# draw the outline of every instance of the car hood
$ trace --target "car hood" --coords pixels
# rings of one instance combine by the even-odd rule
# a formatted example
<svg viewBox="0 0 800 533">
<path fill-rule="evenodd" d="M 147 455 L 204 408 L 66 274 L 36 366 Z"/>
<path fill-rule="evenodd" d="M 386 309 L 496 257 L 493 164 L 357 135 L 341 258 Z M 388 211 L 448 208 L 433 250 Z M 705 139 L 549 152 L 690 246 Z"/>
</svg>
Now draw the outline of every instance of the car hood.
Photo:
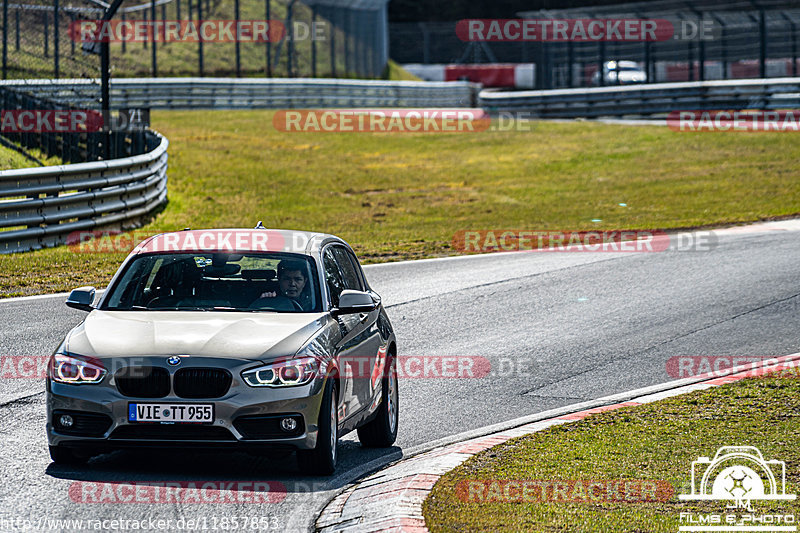
<svg viewBox="0 0 800 533">
<path fill-rule="evenodd" d="M 325 324 L 327 315 L 323 313 L 259 313 L 168 311 L 108 311 L 94 310 L 68 336 L 65 347 L 68 352 L 79 355 L 98 357 L 163 355 L 186 355 L 261 360 L 277 356 L 293 355 L 309 338 Z"/>
</svg>

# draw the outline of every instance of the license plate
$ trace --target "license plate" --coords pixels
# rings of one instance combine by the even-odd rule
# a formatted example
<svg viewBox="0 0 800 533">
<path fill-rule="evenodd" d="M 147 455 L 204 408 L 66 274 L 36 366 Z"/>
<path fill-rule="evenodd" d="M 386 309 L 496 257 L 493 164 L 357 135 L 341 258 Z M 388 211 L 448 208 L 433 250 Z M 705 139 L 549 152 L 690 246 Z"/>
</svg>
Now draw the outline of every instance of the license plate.
<svg viewBox="0 0 800 533">
<path fill-rule="evenodd" d="M 144 403 L 129 403 L 128 418 L 130 422 L 204 423 L 214 423 L 214 404 L 166 404 Z"/>
</svg>

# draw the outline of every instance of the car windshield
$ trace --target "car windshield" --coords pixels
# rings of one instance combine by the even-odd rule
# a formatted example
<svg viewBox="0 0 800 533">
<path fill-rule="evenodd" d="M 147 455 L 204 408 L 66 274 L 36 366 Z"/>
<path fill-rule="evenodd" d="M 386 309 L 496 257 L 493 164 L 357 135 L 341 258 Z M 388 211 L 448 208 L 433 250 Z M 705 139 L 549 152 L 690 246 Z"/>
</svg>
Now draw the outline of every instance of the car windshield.
<svg viewBox="0 0 800 533">
<path fill-rule="evenodd" d="M 134 311 L 141 310 L 232 311 L 299 313 L 321 311 L 321 303 L 318 280 L 313 259 L 304 255 L 280 253 L 237 254 L 227 253 L 168 253 L 139 256 L 133 259 L 106 296 L 102 309 Z"/>
</svg>

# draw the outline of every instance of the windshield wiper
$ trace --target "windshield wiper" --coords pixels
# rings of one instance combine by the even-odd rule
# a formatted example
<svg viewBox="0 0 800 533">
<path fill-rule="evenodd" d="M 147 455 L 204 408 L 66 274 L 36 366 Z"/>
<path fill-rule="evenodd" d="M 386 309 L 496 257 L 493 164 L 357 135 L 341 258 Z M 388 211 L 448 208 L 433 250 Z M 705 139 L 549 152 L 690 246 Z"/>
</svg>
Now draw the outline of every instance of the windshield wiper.
<svg viewBox="0 0 800 533">
<path fill-rule="evenodd" d="M 214 306 L 208 310 L 217 311 L 243 312 L 256 312 L 261 311 L 258 309 L 242 308 L 222 306 Z"/>
<path fill-rule="evenodd" d="M 204 307 L 182 306 L 160 306 L 158 307 L 153 307 L 147 308 L 148 310 L 155 311 L 169 310 L 174 311 L 208 311 L 209 309 Z"/>
</svg>

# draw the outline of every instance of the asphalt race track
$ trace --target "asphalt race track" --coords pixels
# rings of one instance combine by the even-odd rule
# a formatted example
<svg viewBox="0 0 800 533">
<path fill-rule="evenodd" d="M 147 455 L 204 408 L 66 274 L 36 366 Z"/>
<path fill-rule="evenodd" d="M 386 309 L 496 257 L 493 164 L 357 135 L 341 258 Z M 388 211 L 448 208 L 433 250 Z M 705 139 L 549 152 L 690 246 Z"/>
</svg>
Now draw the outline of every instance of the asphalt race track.
<svg viewBox="0 0 800 533">
<path fill-rule="evenodd" d="M 354 434 L 340 443 L 340 467 L 332 480 L 299 477 L 292 457 L 273 459 L 234 454 L 119 452 L 98 457 L 82 468 L 62 467 L 50 463 L 45 435 L 44 393 L 42 379 L 0 379 L 0 484 L 0 530 L 10 531 L 8 520 L 30 520 L 34 531 L 68 529 L 46 520 L 145 519 L 200 519 L 222 531 L 223 517 L 268 517 L 274 530 L 311 531 L 317 514 L 337 490 L 367 470 L 442 438 L 537 412 L 671 380 L 665 366 L 670 357 L 693 355 L 783 355 L 799 351 L 800 297 L 800 223 L 793 221 L 719 232 L 717 244 L 709 251 L 670 251 L 658 253 L 508 253 L 371 266 L 366 268 L 371 284 L 381 294 L 398 335 L 400 356 L 481 356 L 490 360 L 492 373 L 481 378 L 405 378 L 400 381 L 400 434 L 395 449 L 362 451 Z M 280 503 L 74 503 L 76 482 L 280 481 L 289 493 Z M 0 302 L 0 356 L 48 356 L 66 332 L 85 316 L 63 306 L 63 296 Z"/>
</svg>

